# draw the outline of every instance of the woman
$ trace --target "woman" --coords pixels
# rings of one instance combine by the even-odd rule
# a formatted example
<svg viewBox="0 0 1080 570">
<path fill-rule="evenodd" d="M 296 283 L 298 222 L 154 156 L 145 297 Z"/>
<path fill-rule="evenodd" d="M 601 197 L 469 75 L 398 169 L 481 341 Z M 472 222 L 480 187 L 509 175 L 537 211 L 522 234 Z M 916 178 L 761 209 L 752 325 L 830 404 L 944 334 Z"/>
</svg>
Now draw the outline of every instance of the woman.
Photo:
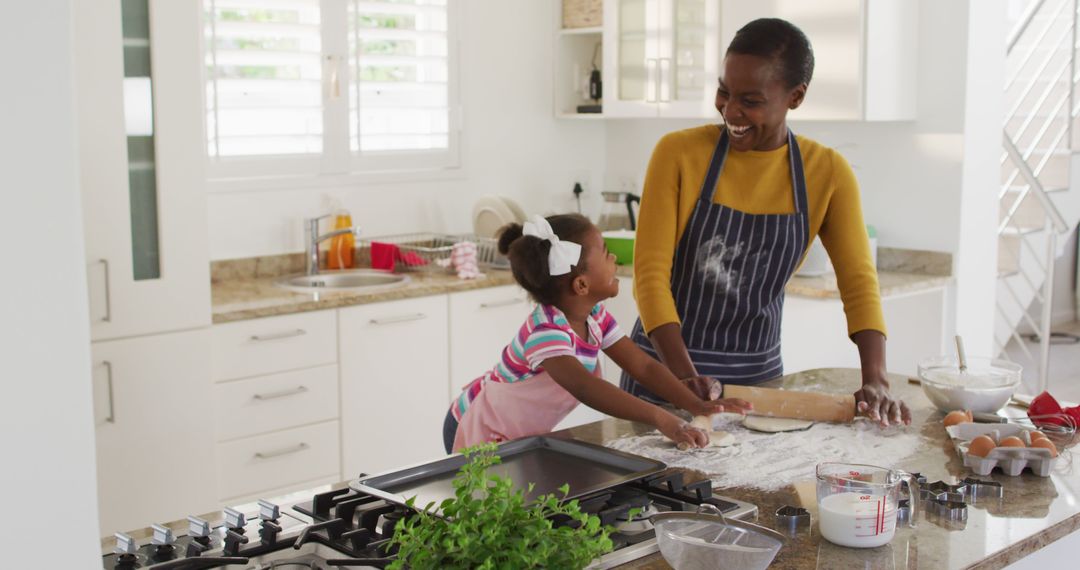
<svg viewBox="0 0 1080 570">
<path fill-rule="evenodd" d="M 635 295 L 641 316 L 630 338 L 704 395 L 716 379 L 723 383 L 753 384 L 783 375 L 779 331 L 786 283 L 797 268 L 814 237 L 819 235 L 834 264 L 851 338 L 859 349 L 863 387 L 855 393 L 859 412 L 884 425 L 911 421 L 908 406 L 891 396 L 885 370 L 885 329 L 876 272 L 871 257 L 855 178 L 850 166 L 837 152 L 814 141 L 793 135 L 786 125 L 787 112 L 802 104 L 813 72 L 813 53 L 807 37 L 791 23 L 777 19 L 758 19 L 739 29 L 726 54 L 715 103 L 724 123 L 669 133 L 658 142 L 648 166 L 635 248 Z M 624 373 L 621 387 L 645 399 L 659 400 Z"/>
</svg>

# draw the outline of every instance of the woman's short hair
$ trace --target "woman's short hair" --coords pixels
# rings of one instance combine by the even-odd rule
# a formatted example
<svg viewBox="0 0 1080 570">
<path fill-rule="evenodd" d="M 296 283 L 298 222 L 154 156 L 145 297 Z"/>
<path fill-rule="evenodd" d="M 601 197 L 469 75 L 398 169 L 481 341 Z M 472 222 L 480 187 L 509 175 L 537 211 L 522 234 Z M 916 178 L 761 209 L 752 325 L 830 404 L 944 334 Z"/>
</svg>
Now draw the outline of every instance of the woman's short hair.
<svg viewBox="0 0 1080 570">
<path fill-rule="evenodd" d="M 788 21 L 776 18 L 762 18 L 750 22 L 739 29 L 728 48 L 727 53 L 752 55 L 776 61 L 780 64 L 781 79 L 787 88 L 793 88 L 801 84 L 809 84 L 813 74 L 814 58 L 812 47 L 806 35 L 797 27 Z"/>
</svg>

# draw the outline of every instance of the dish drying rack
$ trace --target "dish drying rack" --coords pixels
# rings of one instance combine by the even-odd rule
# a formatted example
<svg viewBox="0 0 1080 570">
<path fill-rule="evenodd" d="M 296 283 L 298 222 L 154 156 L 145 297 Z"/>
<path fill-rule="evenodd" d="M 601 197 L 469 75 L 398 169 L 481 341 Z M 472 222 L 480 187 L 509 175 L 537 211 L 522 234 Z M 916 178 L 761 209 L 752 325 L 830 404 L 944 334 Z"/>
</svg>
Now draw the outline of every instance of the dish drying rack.
<svg viewBox="0 0 1080 570">
<path fill-rule="evenodd" d="M 450 259 L 454 245 L 467 241 L 476 244 L 478 266 L 482 268 L 509 269 L 509 260 L 498 252 L 498 242 L 496 238 L 482 237 L 472 234 L 448 234 L 420 232 L 373 237 L 360 240 L 360 246 L 357 253 L 359 266 L 371 266 L 371 248 L 372 242 L 395 245 L 401 253 L 394 268 L 398 270 L 434 273 L 439 272 L 454 272 Z"/>
</svg>

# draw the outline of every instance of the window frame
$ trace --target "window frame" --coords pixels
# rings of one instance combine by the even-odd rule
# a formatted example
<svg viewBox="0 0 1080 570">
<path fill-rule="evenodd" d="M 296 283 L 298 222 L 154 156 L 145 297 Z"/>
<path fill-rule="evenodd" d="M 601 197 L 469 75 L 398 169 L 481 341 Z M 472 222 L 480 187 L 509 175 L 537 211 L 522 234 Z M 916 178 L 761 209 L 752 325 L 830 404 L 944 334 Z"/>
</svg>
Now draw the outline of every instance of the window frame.
<svg viewBox="0 0 1080 570">
<path fill-rule="evenodd" d="M 460 48 L 462 13 L 461 1 L 447 0 L 447 77 L 449 125 L 447 149 L 437 150 L 351 151 L 350 144 L 349 66 L 347 13 L 350 0 L 321 0 L 320 25 L 323 61 L 336 60 L 326 65 L 327 72 L 323 77 L 323 153 L 309 155 L 287 154 L 232 157 L 214 157 L 204 148 L 208 188 L 212 192 L 251 191 L 257 189 L 336 185 L 354 182 L 392 182 L 455 179 L 462 177 L 461 147 L 463 124 L 463 113 L 460 92 Z M 209 107 L 207 99 L 207 41 L 200 41 L 199 56 L 204 127 Z M 330 64 L 337 66 L 337 74 L 341 80 L 338 97 L 329 98 Z M 207 0 L 200 0 L 199 35 L 205 38 Z"/>
</svg>

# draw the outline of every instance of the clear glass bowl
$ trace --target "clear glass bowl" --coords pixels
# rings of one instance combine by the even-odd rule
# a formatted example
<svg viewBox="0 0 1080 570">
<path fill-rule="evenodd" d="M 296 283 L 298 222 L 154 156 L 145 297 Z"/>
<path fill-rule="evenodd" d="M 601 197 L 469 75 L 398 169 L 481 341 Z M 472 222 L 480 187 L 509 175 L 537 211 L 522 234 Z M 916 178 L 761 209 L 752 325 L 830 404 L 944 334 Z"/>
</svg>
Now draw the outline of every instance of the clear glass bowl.
<svg viewBox="0 0 1080 570">
<path fill-rule="evenodd" d="M 663 513 L 652 517 L 660 550 L 666 561 L 676 570 L 713 570 L 719 568 L 758 569 L 763 570 L 768 567 L 784 543 L 783 536 L 770 529 L 744 522 L 730 519 L 725 520 L 713 515 L 690 513 Z"/>
<path fill-rule="evenodd" d="M 961 374 L 956 356 L 924 358 L 918 365 L 918 374 L 925 394 L 938 409 L 946 412 L 956 410 L 969 410 L 973 412 L 994 413 L 1001 409 L 1009 400 L 1020 383 L 1022 367 L 1015 363 L 1003 360 L 980 357 L 967 357 L 967 370 Z"/>
</svg>

